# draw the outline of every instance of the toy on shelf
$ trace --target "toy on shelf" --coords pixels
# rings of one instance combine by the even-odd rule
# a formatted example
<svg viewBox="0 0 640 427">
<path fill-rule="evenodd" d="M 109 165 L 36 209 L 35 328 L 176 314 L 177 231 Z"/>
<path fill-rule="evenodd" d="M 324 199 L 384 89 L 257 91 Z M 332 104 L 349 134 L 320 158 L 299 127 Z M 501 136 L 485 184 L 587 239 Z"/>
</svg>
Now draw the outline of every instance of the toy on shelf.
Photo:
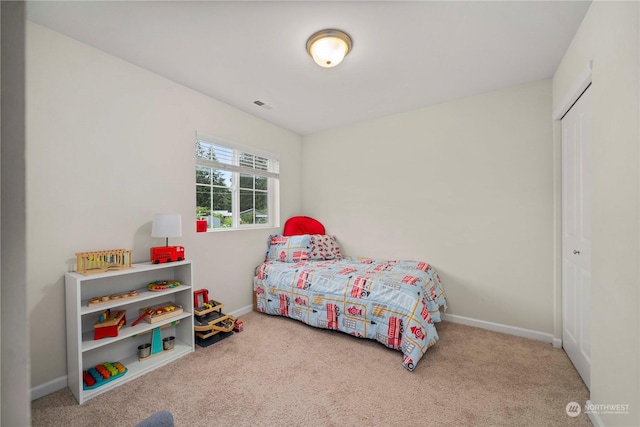
<svg viewBox="0 0 640 427">
<path fill-rule="evenodd" d="M 87 305 L 91 306 L 114 302 L 126 299 L 135 298 L 139 296 L 138 292 L 135 290 L 133 290 L 128 292 L 120 294 L 105 295 L 100 297 L 96 297 L 89 299 Z"/>
<path fill-rule="evenodd" d="M 182 284 L 178 281 L 174 280 L 160 280 L 149 283 L 147 286 L 149 290 L 154 291 L 163 291 L 177 287 L 178 287 Z"/>
<path fill-rule="evenodd" d="M 111 316 L 111 309 L 103 311 L 98 320 L 94 325 L 94 341 L 106 337 L 117 337 L 119 329 L 126 324 L 126 311 L 118 311 L 115 315 Z"/>
<path fill-rule="evenodd" d="M 161 332 L 161 327 L 155 327 L 152 331 L 151 343 L 142 345 L 138 347 L 138 360 L 141 361 L 147 360 L 166 352 L 174 350 L 175 340 L 175 336 L 169 336 L 162 339 Z"/>
<path fill-rule="evenodd" d="M 90 390 L 99 387 L 124 375 L 129 370 L 120 362 L 105 362 L 101 364 L 83 371 L 83 390 Z"/>
<path fill-rule="evenodd" d="M 144 310 L 140 316 L 131 324 L 131 327 L 135 326 L 144 318 L 151 315 L 153 312 L 154 311 L 150 308 L 149 308 L 145 310 Z"/>
<path fill-rule="evenodd" d="M 76 253 L 76 272 L 84 275 L 101 273 L 131 268 L 132 250 L 122 249 L 114 249 L 112 250 L 107 250 L 87 252 L 80 252 Z"/>
<path fill-rule="evenodd" d="M 181 261 L 185 259 L 185 251 L 183 246 L 166 246 L 164 247 L 152 247 L 150 250 L 151 263 L 155 264 Z"/>
<path fill-rule="evenodd" d="M 206 289 L 202 289 L 194 292 L 194 330 L 199 345 L 204 346 L 208 345 L 207 340 L 211 339 L 211 342 L 215 342 L 232 334 L 237 320 L 232 316 L 225 314 L 221 310 L 224 304 L 214 300 L 210 300 Z M 200 297 L 202 297 L 202 305 L 199 304 Z"/>
<path fill-rule="evenodd" d="M 168 301 L 153 306 L 140 309 L 140 315 L 148 322 L 152 324 L 178 315 L 184 312 L 182 306 L 174 302 Z M 136 322 L 140 320 L 138 319 Z"/>
</svg>

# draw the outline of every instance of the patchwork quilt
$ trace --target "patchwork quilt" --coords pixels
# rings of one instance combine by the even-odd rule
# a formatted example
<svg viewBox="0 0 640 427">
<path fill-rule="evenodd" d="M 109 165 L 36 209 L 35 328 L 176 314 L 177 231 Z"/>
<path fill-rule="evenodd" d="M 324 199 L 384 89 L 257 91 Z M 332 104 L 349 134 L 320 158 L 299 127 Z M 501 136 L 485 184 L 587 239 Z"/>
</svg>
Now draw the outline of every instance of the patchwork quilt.
<svg viewBox="0 0 640 427">
<path fill-rule="evenodd" d="M 365 258 L 352 259 L 340 258 L 325 260 L 294 259 L 295 247 L 291 251 L 292 257 L 284 262 L 277 259 L 284 259 L 282 250 L 256 268 L 254 283 L 257 311 L 273 315 L 289 317 L 315 327 L 337 330 L 359 337 L 375 340 L 390 348 L 400 350 L 403 355 L 403 366 L 411 372 L 430 346 L 437 342 L 438 336 L 434 323 L 440 321 L 440 308 L 446 309 L 446 297 L 439 278 L 433 267 L 426 262 L 381 260 Z"/>
</svg>

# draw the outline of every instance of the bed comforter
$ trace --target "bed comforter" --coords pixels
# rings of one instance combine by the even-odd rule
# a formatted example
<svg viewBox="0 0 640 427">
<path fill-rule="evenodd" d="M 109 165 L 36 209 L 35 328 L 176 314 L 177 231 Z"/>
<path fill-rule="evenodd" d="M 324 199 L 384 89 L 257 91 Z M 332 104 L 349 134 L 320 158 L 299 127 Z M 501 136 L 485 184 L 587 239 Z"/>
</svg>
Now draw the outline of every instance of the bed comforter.
<svg viewBox="0 0 640 427">
<path fill-rule="evenodd" d="M 359 337 L 376 340 L 390 348 L 400 350 L 403 354 L 403 366 L 411 372 L 430 346 L 437 342 L 438 337 L 434 322 L 440 322 L 440 308 L 446 309 L 446 298 L 439 278 L 433 267 L 424 262 L 410 261 L 392 261 L 363 258 L 353 260 L 349 259 L 290 262 L 266 261 L 255 269 L 254 288 L 257 311 L 273 315 L 289 317 L 315 327 L 337 330 Z"/>
</svg>

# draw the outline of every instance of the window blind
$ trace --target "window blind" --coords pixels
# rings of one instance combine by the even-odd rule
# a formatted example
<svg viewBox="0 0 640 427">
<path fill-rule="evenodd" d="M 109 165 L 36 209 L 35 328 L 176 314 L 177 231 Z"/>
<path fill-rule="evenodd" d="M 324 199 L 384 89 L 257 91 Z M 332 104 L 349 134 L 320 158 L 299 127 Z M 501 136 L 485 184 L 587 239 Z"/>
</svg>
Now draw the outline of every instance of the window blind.
<svg viewBox="0 0 640 427">
<path fill-rule="evenodd" d="M 220 138 L 211 136 L 201 132 L 197 132 L 196 139 L 196 161 L 197 165 L 244 174 L 279 179 L 279 162 L 278 155 L 251 147 L 247 147 L 237 143 L 224 140 Z"/>
</svg>

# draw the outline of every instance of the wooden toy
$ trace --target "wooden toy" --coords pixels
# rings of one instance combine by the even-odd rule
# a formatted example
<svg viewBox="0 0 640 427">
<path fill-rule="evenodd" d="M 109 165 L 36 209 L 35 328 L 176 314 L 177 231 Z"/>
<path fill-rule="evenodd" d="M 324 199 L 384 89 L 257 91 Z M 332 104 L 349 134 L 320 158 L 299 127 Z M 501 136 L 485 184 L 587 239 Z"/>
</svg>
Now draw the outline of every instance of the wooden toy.
<svg viewBox="0 0 640 427">
<path fill-rule="evenodd" d="M 146 321 L 152 324 L 177 315 L 183 313 L 183 308 L 178 304 L 174 302 L 168 301 L 153 306 L 140 309 L 140 313 Z"/>
<path fill-rule="evenodd" d="M 196 337 L 202 340 L 205 340 L 221 333 L 232 333 L 236 320 L 233 316 L 225 314 L 220 310 L 225 305 L 217 301 L 208 299 L 208 291 L 205 289 L 194 291 L 194 329 Z M 203 305 L 199 305 L 200 296 L 203 296 Z"/>
<path fill-rule="evenodd" d="M 179 281 L 171 280 L 159 280 L 149 283 L 147 286 L 149 290 L 154 291 L 162 291 L 175 288 L 175 287 L 179 287 L 181 283 Z"/>
<path fill-rule="evenodd" d="M 133 290 L 128 292 L 120 294 L 106 295 L 101 297 L 97 297 L 89 299 L 87 305 L 92 306 L 125 299 L 135 298 L 139 296 L 138 292 L 135 290 Z"/>
<path fill-rule="evenodd" d="M 150 350 L 148 355 L 143 357 L 138 357 L 138 361 L 143 361 L 148 360 L 165 352 L 171 351 L 174 349 L 175 341 L 175 337 L 173 336 L 162 338 L 160 329 L 170 325 L 166 325 L 162 327 L 157 327 L 152 330 L 152 336 L 150 346 Z"/>
<path fill-rule="evenodd" d="M 126 311 L 118 311 L 113 317 L 111 314 L 111 310 L 107 310 L 101 314 L 99 320 L 94 325 L 94 341 L 106 337 L 117 337 L 119 329 L 126 324 Z"/>
<path fill-rule="evenodd" d="M 153 309 L 149 309 L 145 311 L 131 324 L 131 328 L 132 327 L 138 324 L 141 320 L 147 316 L 149 316 L 153 313 Z"/>
<path fill-rule="evenodd" d="M 75 271 L 84 275 L 102 273 L 109 271 L 113 271 L 131 268 L 131 264 L 132 250 L 120 249 L 114 249 L 112 250 L 107 250 L 87 252 L 80 252 L 75 254 L 77 259 Z"/>
</svg>

